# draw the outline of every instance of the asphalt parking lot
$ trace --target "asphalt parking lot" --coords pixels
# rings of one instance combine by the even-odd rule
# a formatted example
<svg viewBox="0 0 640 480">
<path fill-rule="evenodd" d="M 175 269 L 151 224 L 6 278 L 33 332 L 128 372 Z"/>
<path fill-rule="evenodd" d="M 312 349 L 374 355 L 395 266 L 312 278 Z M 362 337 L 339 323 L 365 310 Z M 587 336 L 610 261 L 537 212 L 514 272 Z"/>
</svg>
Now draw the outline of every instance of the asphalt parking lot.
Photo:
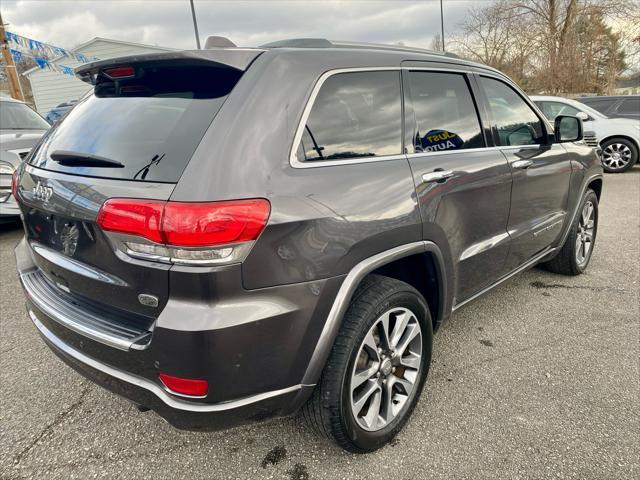
<svg viewBox="0 0 640 480">
<path fill-rule="evenodd" d="M 0 478 L 130 478 L 296 479 L 553 478 L 607 479 L 638 478 L 640 467 L 640 166 L 625 174 L 606 176 L 596 246 L 588 273 L 571 279 L 533 268 L 458 311 L 435 337 L 434 360 L 426 388 L 409 424 L 392 444 L 371 455 L 348 455 L 312 433 L 293 418 L 221 432 L 195 433 L 176 431 L 152 413 L 139 413 L 130 404 L 83 379 L 55 357 L 42 342 L 27 317 L 13 259 L 13 249 L 22 232 L 18 225 L 0 227 Z"/>
</svg>

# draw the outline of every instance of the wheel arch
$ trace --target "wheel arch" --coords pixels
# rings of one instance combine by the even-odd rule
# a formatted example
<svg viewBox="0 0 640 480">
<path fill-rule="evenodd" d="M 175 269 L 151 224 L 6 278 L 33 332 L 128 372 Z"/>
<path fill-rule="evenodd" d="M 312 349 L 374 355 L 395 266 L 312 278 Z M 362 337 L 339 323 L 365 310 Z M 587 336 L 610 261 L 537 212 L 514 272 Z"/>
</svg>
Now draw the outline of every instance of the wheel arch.
<svg viewBox="0 0 640 480">
<path fill-rule="evenodd" d="M 595 193 L 599 201 L 601 197 L 603 182 L 602 178 L 596 178 L 588 183 L 587 187 L 588 189 L 592 189 Z"/>
<path fill-rule="evenodd" d="M 428 241 L 419 241 L 390 249 L 368 258 L 355 265 L 346 276 L 335 298 L 328 316 L 306 370 L 301 383 L 305 385 L 315 385 L 319 378 L 325 365 L 347 309 L 353 294 L 363 279 L 369 274 L 376 273 L 389 276 L 407 282 L 423 293 L 423 289 L 433 285 L 433 280 L 437 279 L 437 307 L 429 304 L 435 326 L 450 314 L 449 283 L 450 279 L 445 266 L 445 260 L 441 250 L 435 243 Z M 426 267 L 427 271 L 424 276 L 434 275 L 433 279 L 421 279 L 417 273 L 419 267 Z M 405 272 L 401 270 L 411 264 L 411 272 Z M 429 296 L 435 295 L 430 292 Z"/>
<path fill-rule="evenodd" d="M 623 139 L 631 142 L 635 147 L 638 153 L 640 153 L 640 145 L 637 140 L 630 136 L 623 134 L 612 134 L 604 138 L 599 141 L 599 145 L 602 149 L 603 144 L 611 140 L 618 139 Z"/>
<path fill-rule="evenodd" d="M 386 264 L 372 271 L 368 274 L 376 274 L 392 278 L 406 283 L 412 286 L 425 298 L 431 314 L 434 331 L 442 319 L 445 300 L 440 295 L 446 291 L 446 287 L 442 283 L 443 277 L 437 256 L 433 251 L 425 251 L 425 252 L 403 257 Z"/>
</svg>

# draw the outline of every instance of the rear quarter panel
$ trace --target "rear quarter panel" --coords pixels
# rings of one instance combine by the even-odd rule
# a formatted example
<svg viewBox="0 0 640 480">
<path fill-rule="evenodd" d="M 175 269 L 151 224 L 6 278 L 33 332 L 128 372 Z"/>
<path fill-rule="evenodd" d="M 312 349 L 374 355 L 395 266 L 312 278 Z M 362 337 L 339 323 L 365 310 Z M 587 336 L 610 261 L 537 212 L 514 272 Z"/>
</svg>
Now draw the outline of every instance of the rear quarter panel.
<svg viewBox="0 0 640 480">
<path fill-rule="evenodd" d="M 269 223 L 243 265 L 244 288 L 253 289 L 331 277 L 346 273 L 359 261 L 383 250 L 421 239 L 421 222 L 411 173 L 406 159 L 302 169 L 292 167 L 288 161 L 295 131 L 316 80 L 325 71 L 339 68 L 377 65 L 400 66 L 401 56 L 390 64 L 389 55 L 367 55 L 361 60 L 352 54 L 308 51 L 282 54 L 272 51 L 260 56 L 238 83 L 218 114 L 186 169 L 171 198 L 180 201 L 199 201 L 262 197 L 269 199 L 272 209 Z"/>
</svg>

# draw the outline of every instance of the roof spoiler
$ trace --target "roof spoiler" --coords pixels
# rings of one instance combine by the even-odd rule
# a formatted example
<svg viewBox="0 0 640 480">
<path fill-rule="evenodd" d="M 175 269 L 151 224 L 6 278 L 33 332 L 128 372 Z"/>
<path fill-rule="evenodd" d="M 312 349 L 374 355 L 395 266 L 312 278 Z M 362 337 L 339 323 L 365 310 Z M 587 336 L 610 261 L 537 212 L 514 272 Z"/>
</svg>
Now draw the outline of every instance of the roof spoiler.
<svg viewBox="0 0 640 480">
<path fill-rule="evenodd" d="M 189 65 L 215 66 L 234 69 L 240 71 L 245 71 L 250 65 L 263 51 L 256 49 L 212 49 L 208 50 L 180 51 L 127 56 L 92 62 L 80 66 L 74 69 L 76 77 L 85 82 L 95 85 L 101 71 L 108 68 L 122 67 L 169 62 L 174 66 Z"/>
</svg>

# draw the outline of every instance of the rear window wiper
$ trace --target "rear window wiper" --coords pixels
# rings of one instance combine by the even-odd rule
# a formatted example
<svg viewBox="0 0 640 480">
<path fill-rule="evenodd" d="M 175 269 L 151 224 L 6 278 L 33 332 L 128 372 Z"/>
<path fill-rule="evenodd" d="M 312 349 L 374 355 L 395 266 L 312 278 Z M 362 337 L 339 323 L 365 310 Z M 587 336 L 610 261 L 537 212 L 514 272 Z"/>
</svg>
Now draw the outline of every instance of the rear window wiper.
<svg viewBox="0 0 640 480">
<path fill-rule="evenodd" d="M 113 168 L 123 168 L 126 166 L 118 161 L 87 153 L 68 151 L 57 150 L 50 154 L 51 159 L 60 164 L 66 166 L 77 166 Z"/>
</svg>

